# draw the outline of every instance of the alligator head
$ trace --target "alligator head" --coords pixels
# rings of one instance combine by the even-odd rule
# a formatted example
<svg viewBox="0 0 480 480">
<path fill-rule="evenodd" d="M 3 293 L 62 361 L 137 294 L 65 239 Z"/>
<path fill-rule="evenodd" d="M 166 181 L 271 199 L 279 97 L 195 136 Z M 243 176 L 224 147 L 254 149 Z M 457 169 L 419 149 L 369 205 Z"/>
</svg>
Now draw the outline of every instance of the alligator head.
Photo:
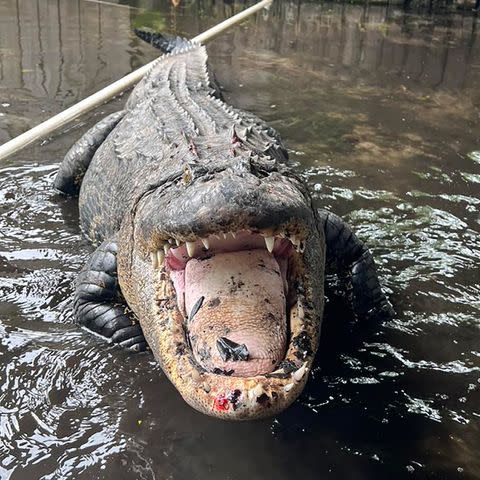
<svg viewBox="0 0 480 480">
<path fill-rule="evenodd" d="M 304 184 L 290 172 L 281 172 L 278 162 L 269 170 L 250 159 L 247 166 L 238 161 L 216 171 L 187 170 L 181 177 L 144 192 L 123 224 L 119 240 L 119 280 L 126 299 L 138 318 L 150 347 L 163 370 L 186 401 L 197 410 L 213 416 L 236 420 L 264 417 L 282 411 L 295 400 L 304 388 L 318 344 L 323 304 L 323 283 L 324 245 L 323 233 L 317 229 L 314 210 Z"/>
</svg>

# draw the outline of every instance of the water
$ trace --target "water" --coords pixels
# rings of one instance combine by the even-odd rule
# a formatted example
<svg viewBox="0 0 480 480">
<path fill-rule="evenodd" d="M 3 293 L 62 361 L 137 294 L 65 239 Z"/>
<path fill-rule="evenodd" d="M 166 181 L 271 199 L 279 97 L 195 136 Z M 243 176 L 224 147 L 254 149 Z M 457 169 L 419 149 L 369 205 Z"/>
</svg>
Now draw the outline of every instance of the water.
<svg viewBox="0 0 480 480">
<path fill-rule="evenodd" d="M 104 115 L 119 109 L 125 99 L 118 98 L 81 119 L 71 128 L 1 163 L 0 170 L 0 478 L 4 479 L 266 479 L 309 478 L 368 479 L 401 478 L 480 479 L 480 269 L 480 43 L 477 33 L 478 21 L 464 9 L 455 14 L 421 16 L 384 6 L 356 6 L 284 1 L 209 45 L 211 63 L 230 103 L 261 115 L 282 133 L 294 161 L 311 186 L 316 204 L 333 210 L 348 219 L 375 253 L 382 279 L 399 315 L 373 333 L 353 325 L 341 302 L 330 301 L 319 355 L 311 380 L 299 401 L 275 419 L 238 424 L 223 423 L 192 411 L 181 399 L 149 355 L 129 355 L 74 326 L 71 313 L 72 281 L 92 250 L 79 231 L 76 200 L 61 197 L 51 189 L 55 172 L 67 148 L 90 126 Z M 131 35 L 132 26 L 147 25 L 190 37 L 243 7 L 240 3 L 213 1 L 185 1 L 176 9 L 167 1 L 130 2 L 133 8 L 67 0 L 1 0 L 0 5 L 0 141 L 7 140 L 155 57 L 157 53 Z"/>
</svg>

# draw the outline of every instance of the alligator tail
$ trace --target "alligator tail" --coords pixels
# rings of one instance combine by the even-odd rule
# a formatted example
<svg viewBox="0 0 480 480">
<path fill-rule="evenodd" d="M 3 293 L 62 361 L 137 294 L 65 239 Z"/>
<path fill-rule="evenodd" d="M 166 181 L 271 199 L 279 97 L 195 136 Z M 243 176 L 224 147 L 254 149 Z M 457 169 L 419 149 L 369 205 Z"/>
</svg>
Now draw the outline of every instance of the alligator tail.
<svg viewBox="0 0 480 480">
<path fill-rule="evenodd" d="M 190 44 L 189 40 L 171 35 L 166 34 L 162 34 L 146 28 L 142 29 L 135 28 L 134 33 L 141 39 L 149 43 L 156 48 L 160 50 L 164 53 L 169 53 L 174 52 L 183 48 Z"/>
</svg>

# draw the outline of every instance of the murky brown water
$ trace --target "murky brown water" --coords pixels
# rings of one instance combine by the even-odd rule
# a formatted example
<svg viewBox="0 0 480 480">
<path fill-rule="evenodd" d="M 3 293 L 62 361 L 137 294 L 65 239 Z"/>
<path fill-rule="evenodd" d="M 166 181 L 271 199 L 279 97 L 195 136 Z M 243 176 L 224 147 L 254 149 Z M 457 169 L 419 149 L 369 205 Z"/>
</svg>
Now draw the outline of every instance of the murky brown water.
<svg viewBox="0 0 480 480">
<path fill-rule="evenodd" d="M 53 176 L 64 153 L 87 127 L 122 104 L 121 97 L 85 117 L 71 129 L 4 162 L 0 167 L 0 471 L 1 479 L 297 479 L 480 478 L 480 43 L 475 19 L 468 14 L 419 16 L 391 8 L 278 1 L 276 7 L 209 45 L 210 59 L 231 104 L 256 112 L 278 128 L 315 193 L 316 202 L 345 216 L 374 250 L 384 282 L 398 311 L 398 317 L 371 334 L 353 328 L 341 304 L 330 301 L 318 363 L 301 400 L 276 419 L 239 424 L 224 423 L 198 414 L 184 403 L 149 355 L 128 355 L 74 326 L 71 311 L 72 281 L 92 249 L 79 232 L 76 202 L 57 195 L 52 189 Z M 132 25 L 146 25 L 191 37 L 243 6 L 215 1 L 188 0 L 175 10 L 168 1 L 138 1 L 146 10 L 71 0 L 0 0 L 0 142 L 12 137 L 153 58 L 158 53 L 132 36 Z"/>
</svg>

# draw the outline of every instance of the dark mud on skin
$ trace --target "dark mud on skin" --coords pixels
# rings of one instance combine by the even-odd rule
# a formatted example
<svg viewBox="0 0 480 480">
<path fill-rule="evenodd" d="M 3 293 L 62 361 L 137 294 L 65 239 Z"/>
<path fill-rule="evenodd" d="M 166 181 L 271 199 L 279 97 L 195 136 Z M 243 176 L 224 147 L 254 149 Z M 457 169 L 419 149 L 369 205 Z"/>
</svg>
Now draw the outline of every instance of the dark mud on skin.
<svg viewBox="0 0 480 480">
<path fill-rule="evenodd" d="M 230 103 L 261 115 L 279 130 L 315 194 L 316 203 L 346 217 L 373 249 L 382 278 L 399 313 L 396 319 L 371 332 L 354 327 L 349 312 L 330 295 L 318 361 L 302 397 L 282 415 L 265 421 L 230 424 L 202 416 L 185 404 L 149 355 L 130 355 L 75 327 L 71 316 L 72 281 L 92 249 L 79 230 L 76 202 L 53 193 L 53 176 L 64 153 L 80 134 L 104 115 L 120 108 L 122 97 L 98 109 L 64 132 L 3 162 L 0 168 L 0 475 L 2 479 L 120 478 L 124 479 L 363 478 L 480 478 L 480 289 L 479 285 L 480 235 L 480 47 L 475 20 L 469 15 L 407 15 L 393 8 L 310 4 L 282 1 L 273 9 L 209 45 L 210 60 Z M 7 0 L 0 2 L 0 141 L 7 140 L 153 58 L 158 53 L 132 36 L 132 26 L 148 25 L 191 37 L 243 6 L 197 1 L 175 10 L 168 2 L 147 2 L 156 12 L 86 2 Z"/>
</svg>

